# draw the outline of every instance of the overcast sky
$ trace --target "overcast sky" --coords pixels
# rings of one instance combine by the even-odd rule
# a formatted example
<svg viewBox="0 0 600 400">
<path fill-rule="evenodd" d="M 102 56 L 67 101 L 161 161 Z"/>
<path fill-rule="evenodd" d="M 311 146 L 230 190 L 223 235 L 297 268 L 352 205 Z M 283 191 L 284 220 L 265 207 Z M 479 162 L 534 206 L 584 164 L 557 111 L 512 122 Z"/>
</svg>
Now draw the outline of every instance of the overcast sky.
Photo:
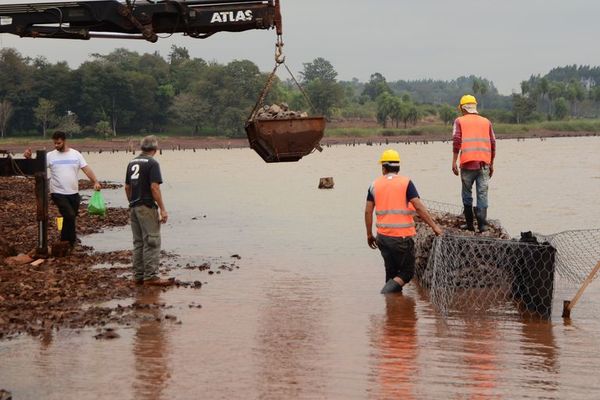
<svg viewBox="0 0 600 400">
<path fill-rule="evenodd" d="M 519 91 L 520 83 L 532 74 L 546 74 L 552 67 L 573 64 L 600 65 L 600 53 L 594 44 L 600 37 L 600 0 L 486 0 L 470 1 L 428 0 L 281 0 L 283 9 L 285 50 L 288 63 L 294 72 L 302 69 L 302 64 L 321 56 L 331 62 L 339 74 L 339 79 L 349 80 L 355 77 L 365 82 L 373 72 L 381 72 L 389 81 L 432 78 L 448 80 L 472 74 L 492 80 L 503 94 Z M 273 66 L 274 31 L 250 31 L 241 33 L 219 33 L 206 40 L 196 40 L 177 35 L 154 44 L 137 41 L 98 39 L 82 41 L 43 39 L 23 39 L 7 34 L 0 35 L 0 46 L 15 47 L 24 55 L 33 57 L 41 55 L 52 61 L 66 60 L 75 68 L 92 53 L 107 53 L 118 47 L 143 52 L 158 51 L 166 57 L 172 44 L 187 47 L 192 56 L 225 63 L 235 59 L 249 59 L 266 71 Z M 28 2 L 0 0 L 0 4 L 23 3 Z"/>
</svg>

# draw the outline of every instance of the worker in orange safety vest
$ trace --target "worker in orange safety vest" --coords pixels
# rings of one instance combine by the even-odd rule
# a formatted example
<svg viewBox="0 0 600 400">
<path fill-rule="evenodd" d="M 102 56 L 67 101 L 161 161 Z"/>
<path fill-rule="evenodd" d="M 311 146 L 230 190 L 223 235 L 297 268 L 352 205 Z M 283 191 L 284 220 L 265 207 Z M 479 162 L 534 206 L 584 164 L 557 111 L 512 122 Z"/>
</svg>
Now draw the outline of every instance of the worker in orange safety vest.
<svg viewBox="0 0 600 400">
<path fill-rule="evenodd" d="M 466 224 L 461 228 L 474 231 L 474 215 L 480 232 L 485 232 L 487 227 L 488 189 L 489 180 L 494 172 L 494 162 L 496 145 L 494 132 L 491 122 L 478 114 L 476 97 L 470 95 L 466 95 L 461 98 L 459 108 L 463 115 L 455 120 L 453 130 L 453 153 L 452 170 L 455 175 L 459 176 L 459 169 L 457 163 L 460 154 L 460 175 L 462 183 L 462 199 Z M 477 207 L 473 208 L 472 186 L 476 184 Z"/>
<path fill-rule="evenodd" d="M 368 191 L 365 212 L 365 221 L 368 245 L 373 249 L 379 248 L 384 260 L 386 275 L 386 283 L 380 293 L 402 292 L 402 287 L 408 283 L 414 275 L 415 259 L 413 238 L 416 234 L 415 223 L 413 218 L 416 214 L 433 229 L 436 235 L 441 235 L 443 232 L 430 215 L 426 207 L 420 199 L 416 187 L 409 178 L 399 175 L 400 165 L 400 157 L 398 152 L 390 149 L 383 152 L 379 162 L 382 168 L 382 176 L 373 182 Z M 376 215 L 377 237 L 372 234 L 373 222 L 373 211 Z"/>
</svg>

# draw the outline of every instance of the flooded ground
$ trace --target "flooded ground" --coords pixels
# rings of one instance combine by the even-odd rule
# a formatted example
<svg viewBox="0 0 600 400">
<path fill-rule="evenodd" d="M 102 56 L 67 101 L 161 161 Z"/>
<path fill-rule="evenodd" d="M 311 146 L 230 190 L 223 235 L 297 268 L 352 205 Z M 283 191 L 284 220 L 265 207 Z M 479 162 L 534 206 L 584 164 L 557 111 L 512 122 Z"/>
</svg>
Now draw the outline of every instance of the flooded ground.
<svg viewBox="0 0 600 400">
<path fill-rule="evenodd" d="M 451 398 L 504 398 L 589 399 L 600 394 L 600 281 L 593 282 L 566 325 L 560 317 L 562 301 L 573 296 L 576 288 L 558 282 L 552 322 L 524 321 L 516 317 L 467 319 L 454 316 L 445 322 L 432 307 L 425 293 L 410 285 L 402 296 L 383 296 L 378 293 L 385 277 L 380 253 L 367 248 L 363 223 L 363 210 L 368 185 L 380 172 L 377 162 L 383 146 L 330 147 L 295 164 L 267 165 L 248 149 L 176 152 L 166 151 L 158 157 L 163 169 L 163 193 L 171 218 L 163 233 L 163 248 L 181 255 L 180 264 L 227 261 L 236 253 L 238 269 L 217 274 L 183 268 L 171 272 L 177 277 L 205 282 L 202 289 L 140 290 L 135 300 L 142 303 L 166 302 L 167 308 L 147 308 L 144 321 L 131 327 L 117 327 L 119 339 L 95 340 L 96 328 L 78 332 L 61 330 L 50 337 L 36 338 L 25 336 L 0 343 L 0 387 L 11 391 L 17 399 L 151 399 L 324 398 L 328 399 Z M 490 187 L 490 217 L 500 219 L 511 234 L 531 230 L 543 233 L 600 227 L 600 137 L 498 142 L 497 170 Z M 451 146 L 448 142 L 425 145 L 399 145 L 404 173 L 412 177 L 423 198 L 460 205 L 460 181 L 450 170 Z M 101 179 L 122 181 L 129 154 L 84 154 Z M 103 251 L 129 249 L 131 240 L 128 228 L 85 238 L 85 243 Z M 317 190 L 319 177 L 334 176 L 335 190 Z M 104 194 L 113 205 L 124 205 L 124 195 L 119 191 Z"/>
</svg>

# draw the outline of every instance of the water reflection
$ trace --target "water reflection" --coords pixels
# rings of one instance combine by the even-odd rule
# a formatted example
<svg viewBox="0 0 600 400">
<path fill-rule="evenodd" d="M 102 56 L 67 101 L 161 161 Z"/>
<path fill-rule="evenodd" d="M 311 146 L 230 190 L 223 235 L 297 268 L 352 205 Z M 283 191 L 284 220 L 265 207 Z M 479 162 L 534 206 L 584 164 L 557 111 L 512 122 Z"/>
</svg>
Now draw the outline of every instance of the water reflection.
<svg viewBox="0 0 600 400">
<path fill-rule="evenodd" d="M 552 323 L 550 321 L 538 320 L 526 321 L 522 324 L 522 331 L 521 350 L 525 356 L 525 369 L 533 373 L 533 375 L 528 375 L 527 384 L 531 387 L 546 392 L 557 392 L 559 385 L 558 379 L 559 367 L 557 360 L 557 347 L 555 340 Z"/>
<path fill-rule="evenodd" d="M 169 356 L 168 358 L 169 343 L 164 324 L 163 312 L 157 306 L 161 292 L 160 288 L 145 287 L 139 289 L 136 295 L 136 303 L 140 305 L 138 312 L 143 315 L 143 319 L 138 325 L 134 337 L 133 349 L 135 368 L 135 379 L 133 383 L 134 398 L 148 400 L 161 399 L 163 391 L 167 386 L 170 377 Z M 147 304 L 148 308 L 144 308 Z"/>
<path fill-rule="evenodd" d="M 414 383 L 418 378 L 418 365 L 417 358 L 418 354 L 417 339 L 417 314 L 415 309 L 416 303 L 412 297 L 400 294 L 385 295 L 386 309 L 385 318 L 374 318 L 373 323 L 373 328 L 371 332 L 371 344 L 377 350 L 376 361 L 371 373 L 376 383 L 376 388 L 372 391 L 375 398 L 386 399 L 415 399 Z"/>
<path fill-rule="evenodd" d="M 499 332 L 495 321 L 486 319 L 478 320 L 469 319 L 464 326 L 462 342 L 463 344 L 463 359 L 461 364 L 465 366 L 466 370 L 465 382 L 469 392 L 469 399 L 480 399 L 499 398 L 498 389 L 501 381 L 500 376 L 502 365 L 499 357 L 500 351 L 497 339 Z"/>
<path fill-rule="evenodd" d="M 322 294 L 317 282 L 303 279 L 274 280 L 266 294 L 266 302 L 258 318 L 259 329 L 256 353 L 259 360 L 259 367 L 257 379 L 259 399 L 285 399 L 302 397 L 317 398 L 325 398 L 327 367 L 323 361 L 324 355 L 323 346 L 329 339 L 322 321 L 327 318 L 326 307 L 328 300 Z"/>
</svg>

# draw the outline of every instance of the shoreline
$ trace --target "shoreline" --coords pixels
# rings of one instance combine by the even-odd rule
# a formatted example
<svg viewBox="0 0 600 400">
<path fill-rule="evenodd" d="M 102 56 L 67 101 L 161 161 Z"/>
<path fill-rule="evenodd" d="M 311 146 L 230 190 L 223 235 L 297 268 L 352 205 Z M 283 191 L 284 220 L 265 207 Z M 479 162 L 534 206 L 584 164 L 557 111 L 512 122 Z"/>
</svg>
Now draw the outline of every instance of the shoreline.
<svg viewBox="0 0 600 400">
<path fill-rule="evenodd" d="M 425 133 L 418 135 L 408 135 L 386 136 L 377 135 L 369 136 L 325 136 L 321 141 L 321 146 L 371 144 L 446 142 L 451 141 L 451 127 L 446 134 L 433 133 Z M 216 149 L 249 148 L 248 140 L 244 138 L 169 136 L 159 138 L 159 147 L 164 150 L 201 150 Z M 117 152 L 121 151 L 134 152 L 138 150 L 138 144 L 141 136 L 110 139 L 80 138 L 69 139 L 69 143 L 79 151 L 90 152 Z M 501 140 L 516 140 L 600 136 L 600 132 L 567 132 L 545 131 L 533 131 L 524 133 L 496 133 L 496 139 Z M 44 149 L 49 151 L 53 149 L 51 139 L 27 138 L 11 138 L 0 141 L 0 151 L 4 150 L 17 155 L 23 152 L 27 147 L 31 147 L 33 151 Z"/>
</svg>

